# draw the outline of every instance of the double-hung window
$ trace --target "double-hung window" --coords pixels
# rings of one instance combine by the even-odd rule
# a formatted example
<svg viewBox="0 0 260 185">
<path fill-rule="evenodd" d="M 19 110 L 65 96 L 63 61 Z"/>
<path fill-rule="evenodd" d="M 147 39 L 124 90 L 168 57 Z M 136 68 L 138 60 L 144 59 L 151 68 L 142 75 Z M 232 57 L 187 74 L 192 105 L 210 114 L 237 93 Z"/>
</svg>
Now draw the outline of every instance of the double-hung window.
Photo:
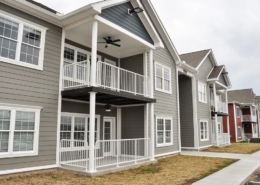
<svg viewBox="0 0 260 185">
<path fill-rule="evenodd" d="M 15 157 L 27 156 L 38 155 L 38 148 L 39 128 L 40 112 L 41 108 L 31 107 L 27 106 L 23 106 L 19 107 L 10 105 L 6 106 L 7 105 L 1 106 L 0 104 L 0 158 Z"/>
<path fill-rule="evenodd" d="M 209 140 L 209 134 L 208 121 L 206 120 L 200 120 L 200 137 L 201 141 L 205 141 Z"/>
<path fill-rule="evenodd" d="M 62 147 L 76 147 L 85 146 L 85 142 L 86 143 L 88 147 L 89 139 L 89 115 L 80 114 L 68 113 L 62 113 L 60 127 L 60 138 Z M 95 142 L 99 139 L 100 133 L 100 116 L 96 115 L 95 122 Z"/>
<path fill-rule="evenodd" d="M 240 117 L 241 116 L 241 112 L 239 107 L 237 105 L 236 107 L 236 113 L 237 117 Z"/>
<path fill-rule="evenodd" d="M 164 66 L 158 63 L 155 63 L 155 90 L 164 92 L 168 93 L 172 93 L 171 88 L 171 68 Z"/>
<path fill-rule="evenodd" d="M 156 133 L 157 143 L 157 147 L 171 145 L 173 144 L 173 131 L 172 118 L 164 117 L 157 117 L 156 120 Z"/>
<path fill-rule="evenodd" d="M 201 82 L 198 82 L 198 93 L 199 101 L 205 103 L 207 103 L 207 85 Z"/>
<path fill-rule="evenodd" d="M 43 70 L 44 47 L 45 43 L 45 37 L 47 28 L 35 24 L 28 21 L 7 13 L 0 11 L 0 61 L 14 64 L 22 66 L 36 69 Z"/>
</svg>

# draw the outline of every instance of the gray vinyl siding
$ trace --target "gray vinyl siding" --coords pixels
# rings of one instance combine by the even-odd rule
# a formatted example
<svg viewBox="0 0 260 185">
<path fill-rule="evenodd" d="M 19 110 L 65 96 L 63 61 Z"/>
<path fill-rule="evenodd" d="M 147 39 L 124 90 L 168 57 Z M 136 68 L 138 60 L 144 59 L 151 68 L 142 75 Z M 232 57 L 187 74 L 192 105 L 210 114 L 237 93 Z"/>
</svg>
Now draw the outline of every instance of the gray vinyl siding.
<svg viewBox="0 0 260 185">
<path fill-rule="evenodd" d="M 122 118 L 121 116 L 122 122 L 121 120 L 122 139 L 129 139 L 140 138 L 144 138 L 144 106 L 140 106 L 136 107 L 128 107 L 122 108 Z"/>
<path fill-rule="evenodd" d="M 207 87 L 207 103 L 203 103 L 199 101 L 198 94 L 198 81 L 207 84 L 207 78 L 209 74 L 213 67 L 213 65 L 208 56 L 203 63 L 199 68 L 199 72 L 196 76 L 197 82 L 196 88 L 197 100 L 197 105 L 198 123 L 198 129 L 199 143 L 199 147 L 207 146 L 212 144 L 211 138 L 212 131 L 211 133 L 212 127 L 212 123 L 210 113 L 210 92 L 208 84 Z M 200 119 L 208 120 L 209 130 L 209 140 L 207 141 L 200 141 Z"/>
<path fill-rule="evenodd" d="M 224 85 L 227 86 L 228 86 L 224 77 L 222 73 L 219 78 L 219 82 Z"/>
<path fill-rule="evenodd" d="M 136 35 L 142 39 L 153 45 L 154 43 L 152 39 L 146 29 L 139 17 L 138 14 L 134 13 L 131 15 L 128 14 L 128 9 L 133 9 L 133 7 L 131 3 L 129 2 L 122 4 L 105 9 L 103 9 L 101 14 L 98 15 L 117 25 L 132 33 Z"/>
<path fill-rule="evenodd" d="M 51 165 L 56 165 L 56 151 L 57 129 L 58 100 L 59 88 L 60 57 L 61 47 L 60 49 L 61 41 L 61 28 L 46 22 L 30 15 L 8 6 L 0 3 L 0 10 L 4 11 L 30 21 L 48 28 L 46 35 L 44 55 L 43 71 L 28 68 L 12 64 L 6 63 L 0 61 L 0 103 L 16 104 L 43 107 L 40 116 L 39 149 L 37 156 L 23 157 L 0 159 L 0 170 L 7 170 L 32 167 Z"/>
<path fill-rule="evenodd" d="M 120 59 L 120 67 L 124 69 L 129 70 L 136 73 L 143 75 L 143 54 L 139 54 L 139 55 L 132 56 L 125 58 Z"/>
<path fill-rule="evenodd" d="M 89 52 L 91 52 L 91 48 L 84 46 L 80 44 L 67 39 L 66 38 L 65 43 L 78 48 L 85 50 Z M 117 67 L 118 65 L 118 58 L 116 58 L 114 57 L 101 52 L 97 51 L 97 55 L 100 55 L 101 57 L 101 59 L 104 63 L 105 59 L 106 59 L 116 62 Z"/>
<path fill-rule="evenodd" d="M 77 103 L 79 102 L 64 101 L 63 99 L 62 103 L 62 107 L 61 112 L 72 113 L 85 114 L 89 114 L 89 104 L 85 103 Z M 117 108 L 112 108 L 111 112 L 106 112 L 104 106 L 96 105 L 96 110 L 95 108 L 96 113 L 94 114 L 99 115 L 100 115 L 100 138 L 98 139 L 102 140 L 103 138 L 103 124 L 104 116 L 107 117 L 117 117 Z M 116 127 L 116 124 L 115 125 Z M 115 136 L 116 138 L 116 135 Z"/>
<path fill-rule="evenodd" d="M 163 48 L 165 49 L 161 49 L 154 51 L 154 61 L 163 65 L 171 68 L 171 82 L 172 94 L 170 94 L 154 90 L 154 98 L 156 99 L 156 103 L 154 105 L 155 120 L 154 124 L 155 128 L 155 155 L 161 155 L 173 152 L 175 152 L 179 151 L 178 132 L 178 118 L 177 91 L 176 70 L 176 65 L 170 53 L 167 48 Z M 172 118 L 173 122 L 173 145 L 169 146 L 161 147 L 156 147 L 156 139 L 157 141 L 156 132 L 156 116 L 166 116 Z M 154 73 L 154 80 L 155 78 L 155 71 Z M 154 82 L 154 86 L 155 88 L 155 84 Z"/>
<path fill-rule="evenodd" d="M 180 111 L 180 115 L 181 135 L 181 146 L 184 147 L 194 147 L 194 126 L 193 121 L 194 123 L 193 116 L 193 111 L 192 92 L 192 82 L 190 77 L 183 75 L 179 75 L 179 95 Z"/>
</svg>

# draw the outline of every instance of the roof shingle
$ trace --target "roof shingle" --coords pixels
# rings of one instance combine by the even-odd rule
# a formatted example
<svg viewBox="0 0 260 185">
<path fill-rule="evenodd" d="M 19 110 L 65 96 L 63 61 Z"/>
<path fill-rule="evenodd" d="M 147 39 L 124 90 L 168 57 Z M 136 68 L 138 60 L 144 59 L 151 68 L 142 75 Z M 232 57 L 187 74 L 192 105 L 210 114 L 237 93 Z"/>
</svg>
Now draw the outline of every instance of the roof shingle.
<svg viewBox="0 0 260 185">
<path fill-rule="evenodd" d="M 218 78 L 224 66 L 225 65 L 220 65 L 222 66 L 215 66 L 209 76 L 208 79 L 211 79 Z"/>
<path fill-rule="evenodd" d="M 255 101 L 255 94 L 254 94 L 252 89 L 242 89 L 240 90 L 236 90 L 228 91 L 228 102 L 237 102 L 247 104 L 253 104 Z"/>
<path fill-rule="evenodd" d="M 210 50 L 211 49 L 207 49 L 207 50 L 198 51 L 189 53 L 181 54 L 180 56 L 181 60 L 186 62 L 189 65 L 195 68 L 197 68 L 202 61 Z"/>
<path fill-rule="evenodd" d="M 60 13 L 58 12 L 57 11 L 46 6 L 33 0 L 24 0 L 31 3 L 44 9 L 55 14 Z"/>
</svg>

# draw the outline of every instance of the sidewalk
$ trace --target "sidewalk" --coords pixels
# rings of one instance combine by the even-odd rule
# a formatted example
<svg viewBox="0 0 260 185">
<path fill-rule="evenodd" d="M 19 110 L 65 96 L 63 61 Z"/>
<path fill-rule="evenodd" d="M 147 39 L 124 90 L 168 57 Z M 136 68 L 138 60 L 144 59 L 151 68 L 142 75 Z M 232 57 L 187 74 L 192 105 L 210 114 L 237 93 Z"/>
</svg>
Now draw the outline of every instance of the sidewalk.
<svg viewBox="0 0 260 185">
<path fill-rule="evenodd" d="M 260 166 L 260 151 L 250 155 L 248 154 L 241 154 L 221 153 L 207 152 L 187 151 L 182 151 L 180 155 L 195 156 L 213 157 L 222 158 L 239 159 L 239 161 L 209 176 L 194 183 L 192 184 L 195 185 L 244 185 L 250 177 Z"/>
</svg>

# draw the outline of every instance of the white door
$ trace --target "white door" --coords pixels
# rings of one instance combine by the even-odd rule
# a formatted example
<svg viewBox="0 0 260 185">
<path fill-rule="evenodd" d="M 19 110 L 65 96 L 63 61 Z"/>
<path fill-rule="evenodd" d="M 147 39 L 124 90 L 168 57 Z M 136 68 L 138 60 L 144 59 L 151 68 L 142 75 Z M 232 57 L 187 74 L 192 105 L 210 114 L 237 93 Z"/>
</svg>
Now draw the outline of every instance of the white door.
<svg viewBox="0 0 260 185">
<path fill-rule="evenodd" d="M 114 118 L 105 118 L 104 116 L 103 129 L 103 140 L 105 140 L 104 143 L 104 156 L 109 156 L 114 155 L 115 152 L 114 151 L 116 144 L 115 140 L 114 142 L 115 136 L 115 127 Z M 114 141 L 111 141 L 112 140 Z"/>
</svg>

